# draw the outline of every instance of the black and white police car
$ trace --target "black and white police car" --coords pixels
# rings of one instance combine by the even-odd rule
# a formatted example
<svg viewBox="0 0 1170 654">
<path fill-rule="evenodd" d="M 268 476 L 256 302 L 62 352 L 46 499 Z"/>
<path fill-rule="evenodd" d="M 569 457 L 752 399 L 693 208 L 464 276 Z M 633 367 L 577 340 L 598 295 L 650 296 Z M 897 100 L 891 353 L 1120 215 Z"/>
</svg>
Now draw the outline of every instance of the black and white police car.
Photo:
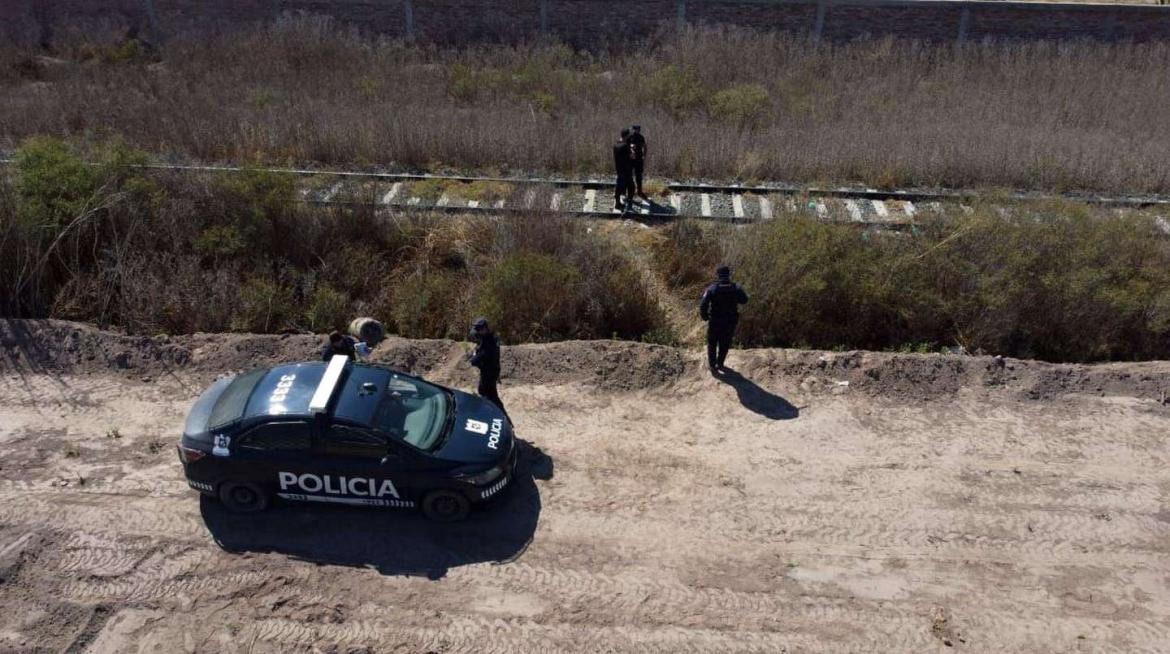
<svg viewBox="0 0 1170 654">
<path fill-rule="evenodd" d="M 448 522 L 466 517 L 472 505 L 486 502 L 501 492 L 514 474 L 518 448 L 510 423 L 494 404 L 475 395 L 449 389 L 384 366 L 354 362 L 337 355 L 328 362 L 299 363 L 255 370 L 217 381 L 201 395 L 189 413 L 178 450 L 189 486 L 220 499 L 231 511 L 254 512 L 267 508 L 272 499 L 421 509 L 430 518 Z"/>
</svg>

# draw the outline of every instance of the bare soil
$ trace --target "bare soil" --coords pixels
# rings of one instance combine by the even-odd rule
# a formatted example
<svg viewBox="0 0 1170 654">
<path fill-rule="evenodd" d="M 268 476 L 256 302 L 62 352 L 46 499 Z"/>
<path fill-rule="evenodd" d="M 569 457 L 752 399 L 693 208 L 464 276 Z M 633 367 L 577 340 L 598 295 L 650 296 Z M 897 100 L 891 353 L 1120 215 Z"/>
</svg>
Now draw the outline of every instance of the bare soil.
<svg viewBox="0 0 1170 654">
<path fill-rule="evenodd" d="M 0 651 L 111 652 L 925 651 L 1161 651 L 1170 640 L 1170 403 L 1170 361 L 1083 366 L 955 356 L 762 350 L 734 351 L 726 378 L 708 376 L 698 351 L 601 340 L 505 348 L 502 394 L 527 446 L 520 478 L 499 504 L 456 526 L 434 525 L 415 514 L 284 505 L 257 517 L 232 516 L 186 487 L 173 449 L 185 413 L 202 387 L 219 374 L 274 362 L 313 358 L 321 341 L 317 336 L 204 335 L 132 338 L 66 322 L 0 321 L 0 645 Z M 374 357 L 454 386 L 472 387 L 461 343 L 392 339 Z"/>
</svg>

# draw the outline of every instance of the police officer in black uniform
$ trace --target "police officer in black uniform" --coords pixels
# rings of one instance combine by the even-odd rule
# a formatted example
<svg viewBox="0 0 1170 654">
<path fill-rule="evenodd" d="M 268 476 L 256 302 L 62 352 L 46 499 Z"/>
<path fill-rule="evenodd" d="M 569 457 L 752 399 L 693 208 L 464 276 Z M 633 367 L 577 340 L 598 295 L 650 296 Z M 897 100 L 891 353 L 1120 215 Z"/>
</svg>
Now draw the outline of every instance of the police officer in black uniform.
<svg viewBox="0 0 1170 654">
<path fill-rule="evenodd" d="M 625 199 L 624 207 L 629 208 L 632 201 L 632 166 L 631 147 L 629 141 L 630 129 L 621 129 L 621 139 L 613 145 L 613 153 L 616 173 L 615 192 L 615 210 L 623 210 L 623 194 Z"/>
<path fill-rule="evenodd" d="M 748 297 L 742 288 L 730 280 L 730 268 L 724 264 L 716 270 L 717 281 L 706 288 L 700 300 L 700 314 L 702 319 L 708 323 L 707 336 L 707 351 L 709 368 L 713 374 L 721 372 L 734 335 L 738 320 L 738 306 L 748 302 Z"/>
<path fill-rule="evenodd" d="M 351 337 L 344 335 L 337 331 L 333 331 L 329 336 L 329 344 L 322 350 L 322 360 L 328 362 L 336 355 L 343 355 L 353 359 L 357 359 L 356 345 L 356 341 Z"/>
<path fill-rule="evenodd" d="M 472 324 L 471 337 L 476 344 L 475 349 L 470 358 L 471 365 L 479 369 L 480 377 L 477 390 L 478 394 L 494 403 L 504 414 L 506 418 L 510 419 L 498 394 L 497 384 L 500 376 L 500 347 L 496 336 L 491 330 L 486 319 L 481 317 L 476 319 Z"/>
<path fill-rule="evenodd" d="M 628 141 L 630 145 L 631 164 L 633 181 L 636 188 L 636 194 L 644 200 L 649 200 L 643 191 L 643 179 L 644 165 L 647 152 L 646 140 L 642 133 L 640 125 L 633 125 Z"/>
</svg>

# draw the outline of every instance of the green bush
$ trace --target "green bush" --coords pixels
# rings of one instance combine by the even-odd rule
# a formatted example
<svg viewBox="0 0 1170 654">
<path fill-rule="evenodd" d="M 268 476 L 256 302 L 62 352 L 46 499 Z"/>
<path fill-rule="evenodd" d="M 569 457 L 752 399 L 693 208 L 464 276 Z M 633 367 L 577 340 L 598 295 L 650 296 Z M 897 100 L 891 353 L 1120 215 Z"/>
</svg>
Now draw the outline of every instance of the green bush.
<svg viewBox="0 0 1170 654">
<path fill-rule="evenodd" d="M 396 289 L 388 292 L 382 303 L 382 315 L 391 316 L 396 333 L 409 338 L 463 338 L 468 319 L 465 311 L 468 282 L 465 276 L 445 270 L 433 270 L 426 273 L 415 274 L 393 282 Z"/>
<path fill-rule="evenodd" d="M 927 221 L 914 235 L 869 234 L 847 225 L 824 224 L 801 216 L 753 226 L 731 236 L 737 278 L 753 298 L 740 323 L 739 337 L 746 343 L 766 346 L 801 344 L 822 348 L 898 349 L 908 344 L 962 345 L 969 350 L 1059 361 L 1079 361 L 1165 357 L 1170 350 L 1170 244 L 1146 215 L 1098 215 L 1079 208 L 1060 206 L 1008 217 L 991 210 Z"/>
<path fill-rule="evenodd" d="M 254 276 L 246 281 L 240 289 L 236 313 L 232 316 L 230 327 L 234 331 L 262 333 L 279 331 L 292 326 L 294 301 L 291 290 L 288 286 L 260 276 Z"/>
<path fill-rule="evenodd" d="M 672 64 L 669 64 L 652 72 L 645 80 L 645 84 L 640 87 L 643 91 L 645 102 L 656 104 L 675 116 L 679 116 L 701 106 L 708 92 L 696 74 L 691 69 Z"/>
<path fill-rule="evenodd" d="M 596 261 L 605 265 L 599 269 L 599 274 L 586 274 L 582 298 L 597 305 L 597 316 L 586 335 L 593 337 L 613 337 L 641 341 L 649 332 L 657 332 L 659 338 L 663 338 L 668 329 L 660 308 L 643 281 L 639 272 L 628 259 L 612 252 Z"/>
<path fill-rule="evenodd" d="M 344 294 L 326 284 L 318 284 L 311 295 L 308 307 L 305 313 L 305 319 L 310 330 L 319 333 L 335 330 L 344 330 L 349 322 L 349 300 Z"/>
<path fill-rule="evenodd" d="M 249 250 L 250 243 L 241 232 L 239 227 L 235 225 L 213 225 L 201 231 L 195 242 L 195 249 L 199 254 L 209 257 L 233 257 L 243 254 Z"/>
<path fill-rule="evenodd" d="M 712 95 L 708 104 L 708 110 L 712 117 L 720 121 L 744 127 L 753 127 L 765 124 L 771 118 L 771 99 L 766 88 L 759 84 L 739 84 L 721 90 Z"/>
<path fill-rule="evenodd" d="M 496 329 L 514 342 L 554 340 L 578 336 L 581 330 L 579 322 L 578 289 L 581 279 L 578 270 L 550 255 L 523 252 L 505 257 L 497 267 L 489 271 L 477 290 L 477 313 L 486 316 Z"/>
<path fill-rule="evenodd" d="M 720 248 L 718 240 L 711 232 L 713 228 L 693 219 L 684 219 L 673 223 L 665 229 L 664 238 L 656 240 L 650 245 L 654 266 L 671 288 L 691 290 L 712 278 L 714 269 L 718 266 L 720 258 Z"/>
<path fill-rule="evenodd" d="M 1149 215 L 1094 215 L 1083 209 L 1058 204 L 1029 218 L 1006 218 L 993 211 L 981 211 L 946 228 L 959 236 L 943 243 L 936 227 L 930 238 L 938 244 L 920 260 L 923 274 L 934 280 L 939 313 L 950 317 L 954 338 L 970 348 L 1065 361 L 1165 357 L 1170 337 L 1170 243 L 1160 234 Z"/>
<path fill-rule="evenodd" d="M 233 246 L 241 241 L 255 253 L 279 257 L 287 255 L 291 246 L 299 236 L 291 228 L 291 218 L 295 211 L 295 181 L 292 176 L 260 170 L 253 169 L 235 174 L 226 174 L 220 179 L 218 191 L 222 194 L 222 213 L 212 217 L 212 227 L 225 228 L 203 237 L 204 245 L 211 247 L 218 245 Z"/>
<path fill-rule="evenodd" d="M 98 169 L 86 165 L 79 154 L 62 141 L 51 137 L 34 137 L 25 141 L 14 156 L 16 210 L 18 219 L 25 225 L 55 233 L 86 211 L 98 205 L 100 200 L 98 193 L 101 182 Z"/>
<path fill-rule="evenodd" d="M 889 274 L 892 250 L 899 244 L 885 239 L 862 240 L 863 234 L 846 226 L 822 223 L 807 217 L 799 216 L 752 226 L 736 233 L 735 243 L 728 249 L 739 254 L 731 260 L 738 281 L 742 282 L 751 297 L 750 311 L 745 310 L 738 336 L 746 343 L 771 346 L 802 342 L 817 347 L 829 348 L 838 343 L 860 348 L 882 349 L 885 344 L 898 341 L 901 324 L 897 291 L 905 278 Z"/>
</svg>

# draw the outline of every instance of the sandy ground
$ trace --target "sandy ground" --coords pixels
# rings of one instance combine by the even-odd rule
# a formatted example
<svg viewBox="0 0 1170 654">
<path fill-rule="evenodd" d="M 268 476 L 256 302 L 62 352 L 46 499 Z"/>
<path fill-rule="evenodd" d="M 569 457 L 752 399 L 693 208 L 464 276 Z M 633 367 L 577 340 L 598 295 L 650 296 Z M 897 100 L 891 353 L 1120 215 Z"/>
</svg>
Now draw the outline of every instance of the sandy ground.
<svg viewBox="0 0 1170 654">
<path fill-rule="evenodd" d="M 1170 648 L 1170 404 L 1170 363 L 1065 366 L 974 358 L 782 351 L 734 352 L 730 364 L 742 374 L 720 382 L 701 372 L 697 352 L 619 343 L 575 343 L 507 349 L 502 393 L 529 448 L 520 480 L 500 505 L 457 526 L 433 525 L 413 513 L 285 505 L 258 517 L 232 517 L 185 486 L 173 448 L 185 412 L 200 389 L 221 370 L 308 356 L 313 338 L 198 336 L 180 340 L 122 338 L 62 322 L 30 327 L 7 322 L 0 335 L 0 651 L 93 652 L 465 652 L 898 651 L 1154 652 Z M 458 343 L 393 341 L 379 350 L 378 358 L 468 388 Z"/>
</svg>

